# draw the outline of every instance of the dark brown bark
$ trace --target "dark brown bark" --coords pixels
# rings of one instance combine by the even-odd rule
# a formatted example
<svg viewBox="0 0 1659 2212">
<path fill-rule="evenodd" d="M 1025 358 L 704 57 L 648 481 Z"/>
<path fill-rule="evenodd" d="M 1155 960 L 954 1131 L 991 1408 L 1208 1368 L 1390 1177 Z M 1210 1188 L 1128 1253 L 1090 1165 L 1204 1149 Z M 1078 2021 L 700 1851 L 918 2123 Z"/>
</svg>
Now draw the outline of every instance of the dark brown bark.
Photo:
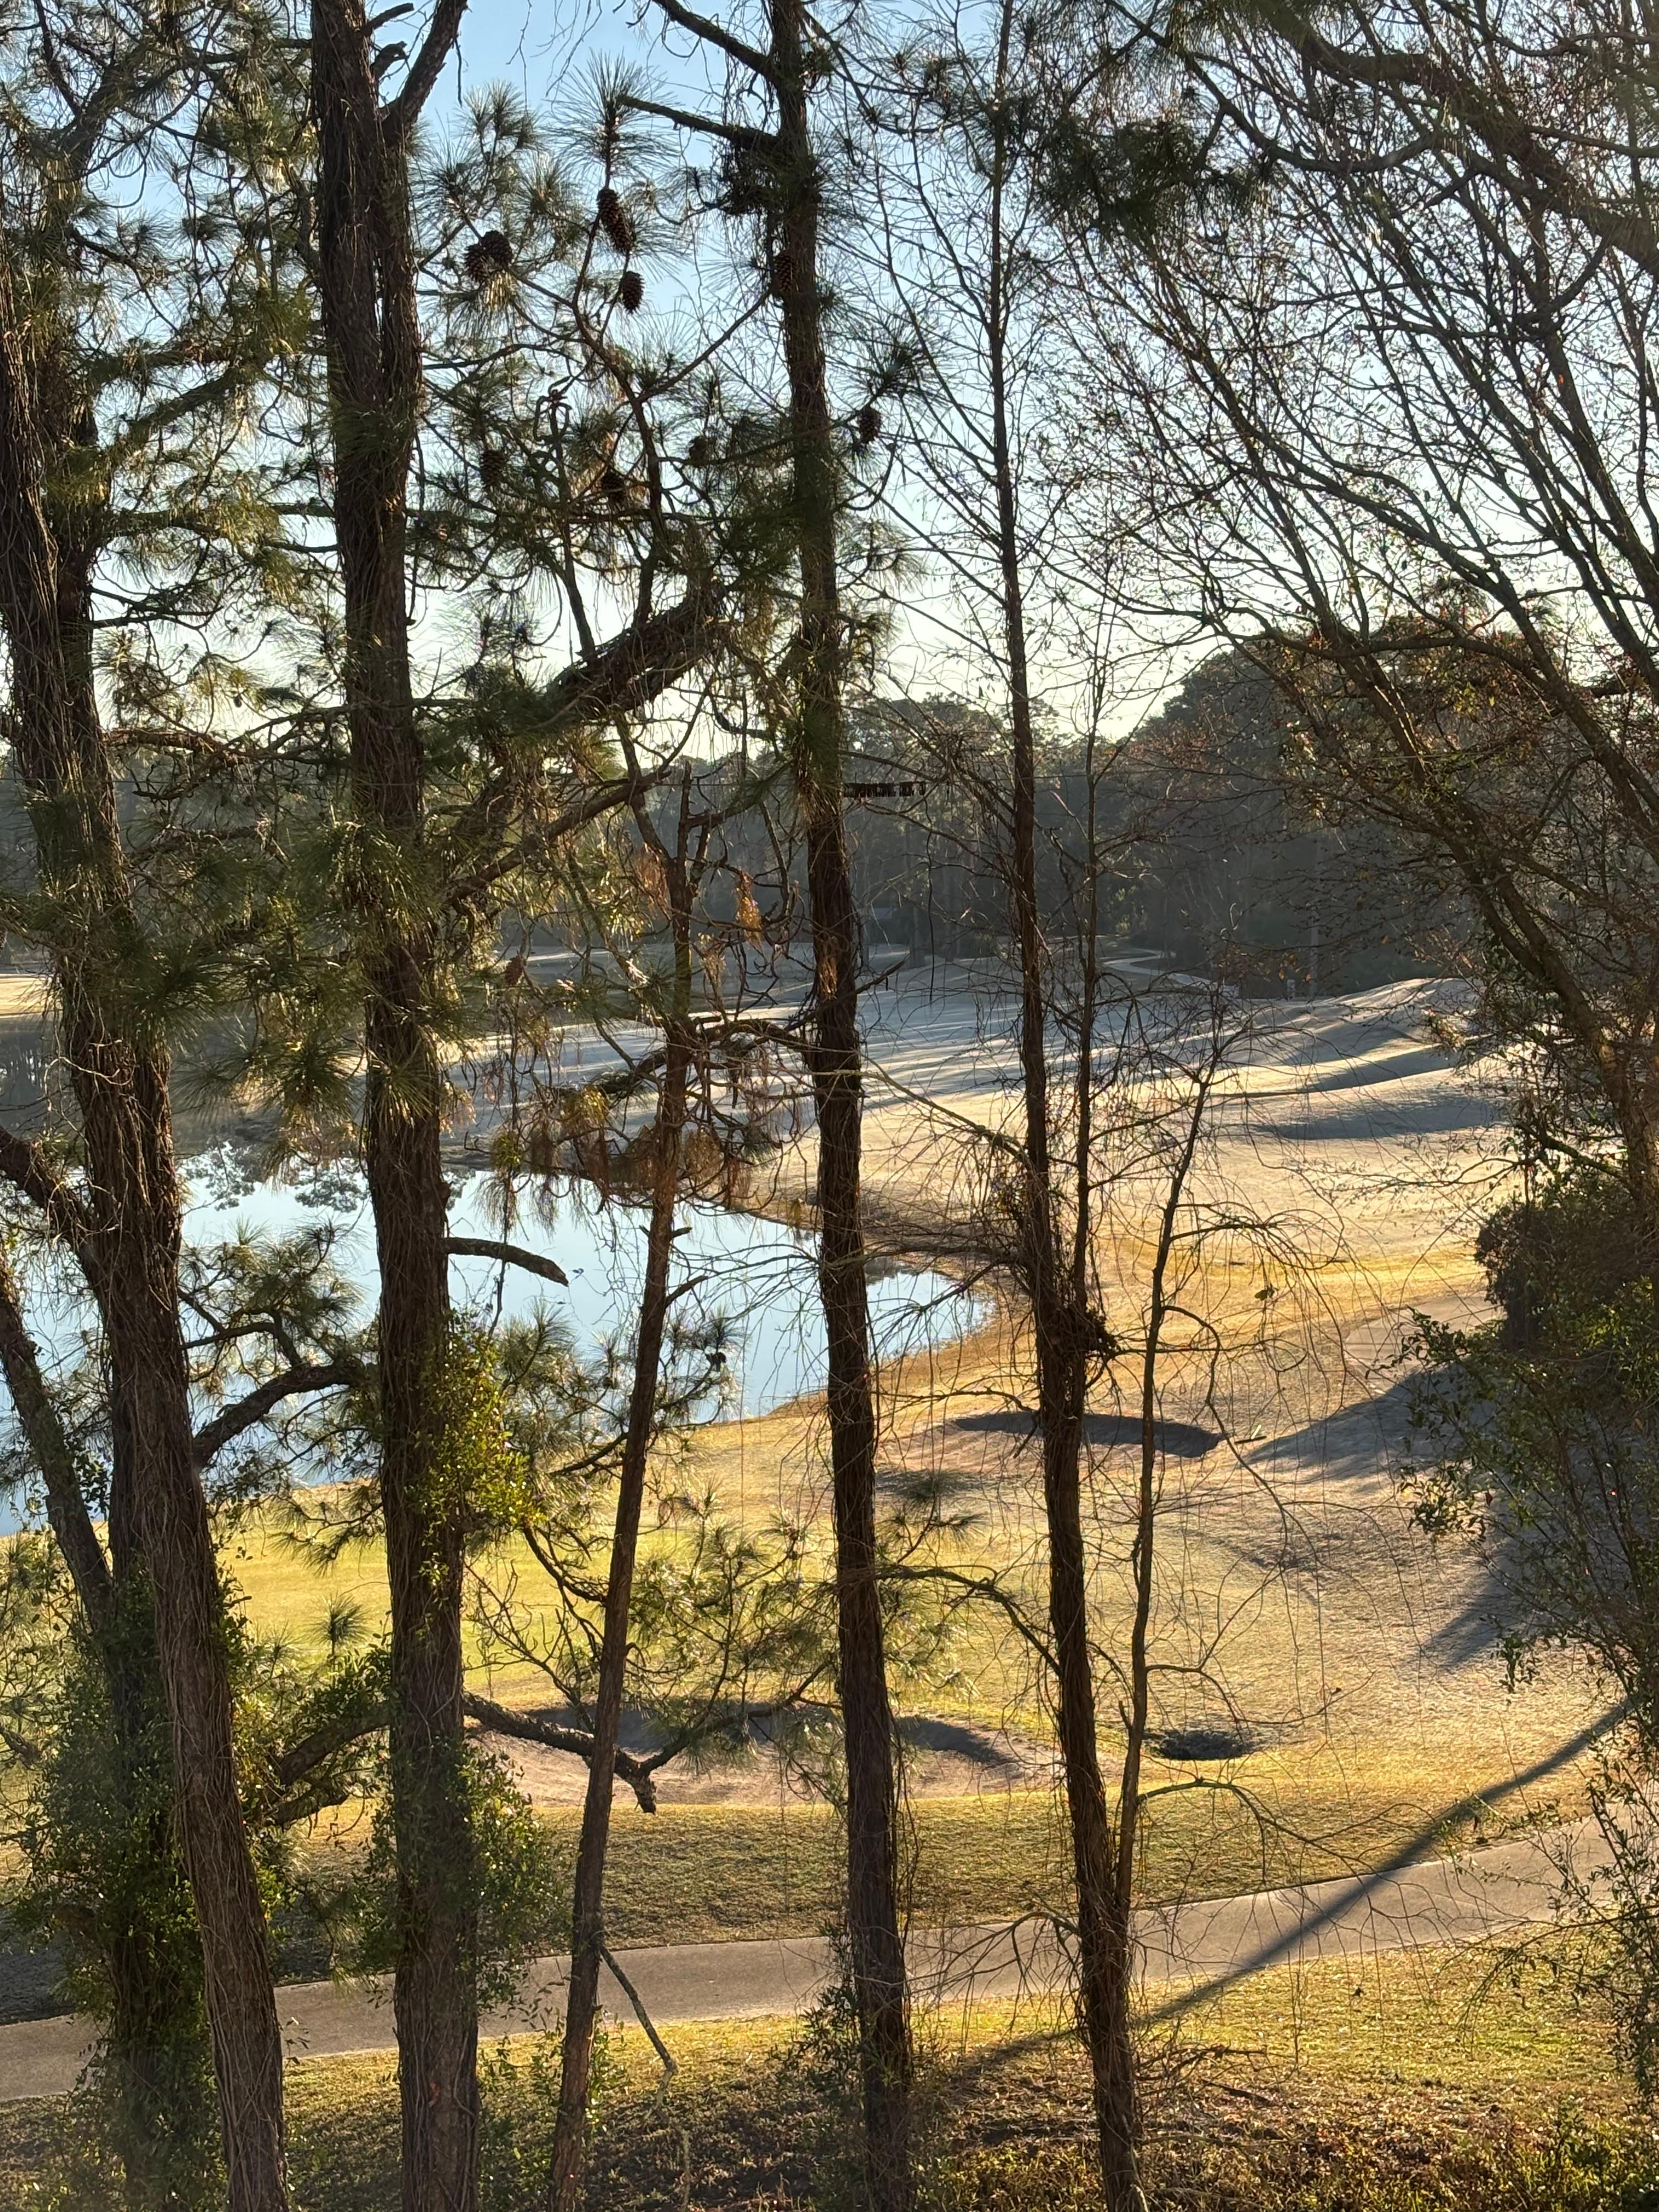
<svg viewBox="0 0 1659 2212">
<path fill-rule="evenodd" d="M 265 1378 L 204 1424 L 192 1438 L 193 1460 L 198 1468 L 206 1468 L 226 1445 L 264 1421 L 276 1407 L 291 1397 L 339 1388 L 360 1379 L 361 1370 L 355 1364 L 333 1360 L 323 1362 L 302 1362 Z"/>
<path fill-rule="evenodd" d="M 447 1241 L 447 1251 L 453 1255 L 489 1258 L 505 1265 L 513 1265 L 558 1285 L 568 1285 L 568 1277 L 553 1261 L 506 1240 L 452 1236 Z"/>
<path fill-rule="evenodd" d="M 377 1330 L 383 1500 L 392 1626 L 390 1752 L 400 1925 L 392 2002 L 398 2037 L 404 2212 L 473 2212 L 478 2190 L 477 1909 L 464 1729 L 461 1603 L 465 1500 L 445 1494 L 435 1395 L 448 1342 L 447 1191 L 440 1156 L 444 1077 L 432 1018 L 433 933 L 430 921 L 387 918 L 396 904 L 371 897 L 357 921 L 367 934 L 363 1148 L 381 1282 Z M 416 108 L 380 108 L 367 16 L 360 0 L 315 0 L 312 15 L 313 108 L 319 140 L 317 259 L 331 411 L 334 521 L 345 612 L 345 683 L 354 797 L 361 821 L 416 874 L 424 826 L 426 764 L 412 701 L 407 623 L 407 490 L 422 375 L 405 149 Z M 433 24 L 439 66 L 458 26 L 460 9 L 445 2 Z M 423 48 L 418 82 L 434 77 Z"/>
<path fill-rule="evenodd" d="M 821 189 L 810 123 L 805 18 L 799 0 L 773 0 L 770 79 L 778 105 L 777 161 L 783 188 L 776 266 L 790 400 L 793 521 L 800 580 L 796 783 L 806 842 L 814 965 L 811 1031 L 807 1053 L 817 1126 L 818 1279 L 827 1336 L 827 1393 L 836 1555 L 839 1679 L 847 1769 L 849 1952 L 859 2021 L 868 2184 L 875 2212 L 901 2212 L 913 2202 L 908 1990 L 899 1903 L 896 1782 L 879 1586 L 875 1504 L 877 1434 L 861 1200 L 862 1055 L 855 981 L 859 936 L 849 869 L 841 784 L 845 747 L 842 623 L 838 572 L 839 471 L 827 383 L 820 272 Z"/>
<path fill-rule="evenodd" d="M 153 1589 L 155 1634 L 172 1731 L 175 1815 L 202 1936 L 207 2011 L 219 2090 L 232 2206 L 276 2209 L 286 2203 L 283 2115 L 283 2057 L 260 1897 L 238 1797 L 222 1595 L 204 1498 L 195 1471 L 185 1363 L 174 1295 L 180 1223 L 170 1145 L 165 1139 L 143 1162 L 149 1191 L 134 1196 L 112 1223 L 102 1307 L 111 1363 L 132 1460 L 132 1510 L 137 1542 Z M 153 1066 L 140 1089 L 139 1129 L 165 1120 L 165 1068 Z M 124 1170 L 131 1156 L 88 1115 L 88 1161 L 98 1176 L 100 1153 Z"/>
<path fill-rule="evenodd" d="M 395 1978 L 406 2212 L 470 2212 L 477 2197 L 477 1893 L 466 1782 L 461 1595 L 467 1501 L 443 1494 L 434 1390 L 450 1335 L 447 1257 L 477 1243 L 449 1239 L 441 1144 L 444 1082 L 431 1004 L 436 939 L 430 921 L 387 925 L 371 896 L 365 1023 L 368 1073 L 363 1143 L 382 1282 L 378 1324 L 384 1506 L 392 1615 L 391 1758 L 402 1936 Z M 319 143 L 317 255 L 333 430 L 334 518 L 345 610 L 346 685 L 354 790 L 360 817 L 391 849 L 413 863 L 423 843 L 427 765 L 413 706 L 407 629 L 407 495 L 422 374 L 405 155 L 408 136 L 458 32 L 465 0 L 441 0 L 403 89 L 386 106 L 378 104 L 371 33 L 362 0 L 316 0 L 313 10 L 313 96 Z M 660 616 L 642 604 L 634 624 L 555 687 L 558 714 L 593 722 L 646 702 L 677 679 L 704 649 L 714 617 L 713 595 L 699 586 Z M 446 890 L 456 911 L 491 895 L 514 800 L 506 786 L 487 789 L 451 829 L 470 866 Z M 635 795 L 632 778 L 579 807 L 571 829 Z M 552 1263 L 489 1239 L 489 1255 L 562 1280 Z"/>
<path fill-rule="evenodd" d="M 48 1522 L 69 1571 L 82 1613 L 94 1635 L 105 1634 L 112 1624 L 115 1601 L 113 1577 L 85 1501 L 76 1455 L 46 1385 L 32 1335 L 27 1328 L 9 1259 L 0 1253 L 0 1364 L 21 1428 L 44 1481 Z"/>
<path fill-rule="evenodd" d="M 32 822 L 42 886 L 58 906 L 60 934 L 54 953 L 63 1046 L 80 1113 L 87 1184 L 82 1257 L 103 1324 L 112 1382 L 118 1494 L 112 1500 L 112 1543 L 135 1540 L 153 1590 L 155 1631 L 172 1743 L 177 1830 L 196 1905 L 232 2207 L 238 2212 L 277 2212 L 286 2203 L 280 2033 L 272 1993 L 261 1901 L 238 1797 L 222 1600 L 212 1537 L 191 1447 L 187 1368 L 177 1299 L 181 1210 L 173 1158 L 166 1047 L 131 996 L 137 930 L 93 682 L 90 617 L 93 544 L 54 526 L 49 509 L 40 359 L 32 355 L 14 310 L 9 271 L 0 270 L 0 609 L 10 653 L 17 768 Z"/>
<path fill-rule="evenodd" d="M 825 1320 L 838 1617 L 838 1666 L 847 1768 L 849 1948 L 860 2028 L 865 2118 L 872 2203 L 888 2212 L 911 2203 L 909 2100 L 911 2069 L 904 1951 L 899 1911 L 893 1727 L 886 1680 L 874 1498 L 877 1436 L 870 1355 L 866 1255 L 860 1214 L 861 1057 L 851 967 L 855 932 L 840 812 L 819 799 L 809 820 L 809 889 L 813 905 L 816 1027 L 810 1054 L 818 1132 L 819 1291 Z"/>
<path fill-rule="evenodd" d="M 811 82 L 822 61 L 800 0 L 770 0 L 769 43 L 764 52 L 679 0 L 656 0 L 665 17 L 748 73 L 776 107 L 771 131 L 646 100 L 630 103 L 681 128 L 712 135 L 747 157 L 769 181 L 770 287 L 780 304 L 789 396 L 792 532 L 799 578 L 793 740 L 795 789 L 805 840 L 815 971 L 806 1052 L 817 1124 L 818 1278 L 828 1348 L 827 1401 L 836 1536 L 839 1680 L 848 1772 L 848 1937 L 860 2043 L 868 2189 L 876 2212 L 904 2212 L 915 2197 L 910 2134 L 911 2051 L 896 1845 L 897 1799 L 892 1719 L 887 1686 L 874 1500 L 877 1436 L 861 1202 L 862 1055 L 855 986 L 859 940 L 843 817 L 843 641 L 838 563 L 841 472 L 827 380 L 820 262 L 822 187 L 810 116 Z"/>
<path fill-rule="evenodd" d="M 109 2092 L 111 2132 L 132 2212 L 176 2203 L 179 2172 L 211 2132 L 210 2087 L 203 2024 L 200 1949 L 182 1902 L 189 1891 L 171 1820 L 172 1776 L 150 1601 L 141 1564 L 128 1544 L 118 1552 L 119 1576 L 106 1558 L 84 1499 L 77 1455 L 43 1375 L 8 1261 L 0 1256 L 0 1370 L 46 1487 L 49 1524 L 69 1570 L 81 1610 L 84 1647 L 103 1678 L 109 1745 L 80 1741 L 70 1755 L 82 1762 L 108 1755 L 124 1814 L 116 1850 L 100 1859 L 91 1933 L 79 1939 L 101 1960 L 109 2002 L 94 2062 Z M 82 1729 L 98 1729 L 99 1719 L 86 1715 Z"/>
<path fill-rule="evenodd" d="M 580 2197 L 601 1963 L 605 1955 L 604 1881 L 626 1670 L 635 1569 L 667 1316 L 692 1042 L 690 1029 L 692 979 L 691 912 L 685 854 L 685 803 L 683 796 L 678 848 L 672 853 L 653 839 L 667 885 L 675 966 L 673 1003 L 667 1025 L 654 1130 L 651 1210 L 628 1416 L 610 1562 L 589 1770 L 573 1891 L 572 1950 L 558 2110 L 547 2191 L 548 2212 L 574 2212 Z"/>
<path fill-rule="evenodd" d="M 1012 735 L 1010 893 L 1020 977 L 1019 1049 L 1024 1122 L 1022 1268 L 1031 1307 L 1048 1560 L 1048 1600 L 1057 1724 L 1071 1835 L 1078 1927 L 1079 2024 L 1089 2057 L 1103 2184 L 1111 2212 L 1125 2212 L 1139 2202 L 1139 2113 L 1129 2013 L 1132 1963 L 1128 1890 L 1116 1878 L 1127 1832 L 1121 1819 L 1115 1832 L 1100 1761 L 1082 1510 L 1082 1454 L 1091 1344 L 1086 1310 L 1089 1218 L 1088 1064 L 1092 1048 L 1092 1004 L 1082 1025 L 1072 1251 L 1068 1266 L 1056 1183 L 1048 1070 L 1048 955 L 1040 918 L 1036 842 L 1036 766 L 1014 463 L 1010 440 L 1005 212 L 1012 149 L 1011 45 L 1014 10 L 1005 0 L 1000 19 L 989 198 L 989 258 L 987 317 L 997 542 Z"/>
<path fill-rule="evenodd" d="M 463 1704 L 468 1718 L 493 1731 L 576 1755 L 591 1763 L 595 1747 L 592 1732 L 547 1722 L 535 1715 L 506 1707 L 469 1690 Z M 650 1814 L 659 1809 L 654 1776 L 669 1754 L 660 1752 L 642 1759 L 629 1753 L 618 1744 L 612 1750 L 612 1768 L 615 1777 L 629 1786 L 641 1811 Z"/>
</svg>

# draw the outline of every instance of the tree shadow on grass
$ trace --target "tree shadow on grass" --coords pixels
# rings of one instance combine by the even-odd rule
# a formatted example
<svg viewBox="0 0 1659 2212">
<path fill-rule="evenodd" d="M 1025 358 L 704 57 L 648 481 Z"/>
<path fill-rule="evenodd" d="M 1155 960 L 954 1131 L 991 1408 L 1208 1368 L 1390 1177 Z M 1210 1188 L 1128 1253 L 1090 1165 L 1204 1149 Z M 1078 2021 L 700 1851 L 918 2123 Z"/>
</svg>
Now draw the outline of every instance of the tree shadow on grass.
<svg viewBox="0 0 1659 2212">
<path fill-rule="evenodd" d="M 1155 1425 L 1158 1450 L 1165 1456 L 1185 1459 L 1202 1458 L 1223 1440 L 1219 1433 L 1191 1423 L 1164 1419 Z M 1103 1448 L 1139 1447 L 1143 1436 L 1140 1418 L 1126 1414 L 1092 1413 L 1085 1416 L 1085 1436 L 1088 1443 Z M 957 1428 L 971 1432 L 1011 1436 L 1023 1446 L 1036 1442 L 1037 1431 L 1035 1417 L 1024 1412 L 1009 1411 L 962 1416 L 952 1424 Z"/>
</svg>

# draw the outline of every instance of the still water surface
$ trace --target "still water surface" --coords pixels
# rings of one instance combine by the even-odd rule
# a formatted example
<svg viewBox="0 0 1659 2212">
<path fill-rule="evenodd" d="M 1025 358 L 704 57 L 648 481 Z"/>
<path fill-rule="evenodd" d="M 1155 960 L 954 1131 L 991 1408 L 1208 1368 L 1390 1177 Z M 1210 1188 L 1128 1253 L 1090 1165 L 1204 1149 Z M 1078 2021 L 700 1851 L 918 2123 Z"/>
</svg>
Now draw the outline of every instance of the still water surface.
<svg viewBox="0 0 1659 2212">
<path fill-rule="evenodd" d="M 719 1316 L 729 1329 L 721 1415 L 758 1414 L 823 1386 L 826 1354 L 814 1275 L 814 1239 L 777 1223 L 696 1204 L 684 1208 L 676 1249 L 676 1284 L 694 1283 L 675 1307 L 676 1318 L 694 1324 Z M 634 1205 L 602 1206 L 586 1187 L 560 1187 L 549 1205 L 526 1209 L 502 1231 L 491 1178 L 481 1173 L 459 1181 L 452 1212 L 452 1234 L 510 1239 L 556 1261 L 570 1279 L 563 1289 L 519 1268 L 469 1257 L 453 1262 L 455 1299 L 486 1316 L 524 1317 L 539 1305 L 562 1324 L 580 1354 L 629 1340 L 643 1273 L 646 1212 Z M 222 1243 L 242 1231 L 277 1238 L 327 1224 L 334 1231 L 333 1265 L 360 1286 L 367 1314 L 379 1285 L 373 1223 L 360 1180 L 337 1173 L 309 1183 L 246 1181 L 222 1153 L 193 1161 L 186 1235 L 198 1248 Z M 948 1278 L 932 1272 L 875 1272 L 870 1285 L 872 1327 L 878 1354 L 888 1358 L 948 1344 L 979 1322 L 981 1308 Z M 48 1355 L 64 1356 L 74 1343 L 80 1317 L 70 1307 L 39 1301 L 30 1314 Z M 16 1528 L 27 1509 L 17 1494 L 0 1490 L 0 1532 Z"/>
</svg>

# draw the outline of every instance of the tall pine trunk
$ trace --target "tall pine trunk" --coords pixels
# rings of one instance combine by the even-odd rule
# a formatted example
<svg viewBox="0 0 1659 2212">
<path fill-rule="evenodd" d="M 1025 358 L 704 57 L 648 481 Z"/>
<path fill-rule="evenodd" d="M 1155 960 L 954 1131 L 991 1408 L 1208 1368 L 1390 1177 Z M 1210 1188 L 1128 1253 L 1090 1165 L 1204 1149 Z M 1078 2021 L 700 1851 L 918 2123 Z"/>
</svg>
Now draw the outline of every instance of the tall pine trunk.
<svg viewBox="0 0 1659 2212">
<path fill-rule="evenodd" d="M 828 1340 L 827 1396 L 836 1541 L 839 1680 L 847 1761 L 848 1935 L 859 2026 L 868 2179 L 875 2212 L 903 2212 L 912 2200 L 910 2045 L 904 1950 L 898 1896 L 896 1783 L 878 1579 L 875 1506 L 877 1435 L 861 1201 L 862 1055 L 855 983 L 859 935 L 848 862 L 842 786 L 845 738 L 842 622 L 837 570 L 838 468 L 827 382 L 819 270 L 820 188 L 809 119 L 806 24 L 801 0 L 772 0 L 779 167 L 784 182 L 776 269 L 790 398 L 793 520 L 800 578 L 799 718 L 796 782 L 806 842 L 814 967 L 809 1063 L 817 1126 L 818 1281 Z"/>
<path fill-rule="evenodd" d="M 1079 2023 L 1088 2055 L 1103 2187 L 1109 2212 L 1130 2212 L 1139 2203 L 1139 2114 L 1130 2021 L 1133 1956 L 1127 1885 L 1100 1762 L 1082 1505 L 1082 1463 L 1091 1331 L 1087 1309 L 1090 1152 L 1087 1114 L 1093 1026 L 1092 993 L 1081 1026 L 1071 1250 L 1066 1250 L 1054 1150 L 1048 1079 L 1048 959 L 1038 898 L 1035 745 L 1015 477 L 1010 437 L 1004 216 L 1010 165 L 1012 3 L 1003 0 L 1000 24 L 989 194 L 989 283 L 987 306 L 997 535 L 1012 732 L 1011 902 L 1019 969 L 1019 1047 L 1024 1126 L 1022 1269 L 1026 1279 L 1035 1346 L 1057 1723 L 1071 1837 L 1078 1927 Z"/>
<path fill-rule="evenodd" d="M 799 621 L 790 661 L 794 684 L 793 770 L 799 811 L 805 837 L 814 972 L 806 1051 L 818 1130 L 819 1288 L 828 1342 L 827 1397 L 836 1549 L 839 1681 L 848 1768 L 848 1934 L 858 2022 L 869 2192 L 876 2212 L 905 2212 L 914 2197 L 910 2139 L 911 2062 L 907 1984 L 898 1899 L 896 1778 L 878 1579 L 874 1498 L 876 1425 L 860 1188 L 862 1059 L 855 988 L 859 939 L 842 811 L 844 645 L 839 581 L 840 470 L 828 389 L 819 258 L 823 190 L 810 116 L 811 88 L 831 59 L 801 0 L 768 0 L 768 46 L 754 47 L 723 25 L 663 1 L 668 18 L 740 68 L 775 109 L 775 127 L 734 130 L 726 121 L 635 99 L 629 104 L 735 146 L 765 199 L 771 291 L 781 305 L 790 422 L 790 530 L 799 578 Z"/>
<path fill-rule="evenodd" d="M 155 1644 L 168 1717 L 177 1831 L 200 1926 L 207 2009 L 233 2212 L 280 2212 L 286 2203 L 281 2034 L 275 2008 L 260 1894 L 239 1801 L 222 1596 L 206 1503 L 194 1463 L 187 1364 L 177 1292 L 182 1215 L 173 1146 L 167 1047 L 131 994 L 140 946 L 94 686 L 91 647 L 91 548 L 52 527 L 39 368 L 18 325 L 8 271 L 0 270 L 0 612 L 9 648 L 18 773 L 31 818 L 41 884 L 62 916 L 53 957 L 63 1047 L 81 1117 L 87 1189 L 76 1217 L 76 1249 L 99 1310 L 107 1349 L 118 1457 L 130 1478 L 112 1510 L 131 1529 L 153 1594 Z"/>
<path fill-rule="evenodd" d="M 444 1077 L 431 1014 L 434 945 L 430 926 L 399 896 L 374 896 L 372 881 L 356 921 L 366 939 L 364 1155 L 381 1279 L 377 1333 L 383 1503 L 392 1623 L 390 1752 L 399 1917 L 393 2003 L 398 2039 L 404 2212 L 473 2212 L 478 2191 L 477 1895 L 464 1729 L 461 1612 L 465 1500 L 446 1494 L 439 1399 L 450 1327 L 447 1192 L 441 1153 Z M 407 618 L 407 489 L 422 376 L 405 155 L 409 119 L 381 104 L 362 0 L 316 0 L 312 11 L 313 106 L 319 140 L 318 263 L 332 422 L 335 529 L 345 611 L 345 684 L 354 801 L 369 844 L 417 884 L 424 829 L 426 766 L 412 699 Z M 453 33 L 459 7 L 439 10 Z"/>
</svg>

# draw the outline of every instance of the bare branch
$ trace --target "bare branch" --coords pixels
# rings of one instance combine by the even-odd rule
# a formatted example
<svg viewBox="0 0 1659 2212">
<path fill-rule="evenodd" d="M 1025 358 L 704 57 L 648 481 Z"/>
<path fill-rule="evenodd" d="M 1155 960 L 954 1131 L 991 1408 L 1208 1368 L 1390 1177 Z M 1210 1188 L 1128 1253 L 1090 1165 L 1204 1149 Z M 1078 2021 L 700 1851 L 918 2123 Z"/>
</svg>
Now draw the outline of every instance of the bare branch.
<svg viewBox="0 0 1659 2212">
<path fill-rule="evenodd" d="M 1056 1668 L 1054 1650 L 1032 1623 L 1015 1596 L 992 1574 L 979 1576 L 943 1565 L 887 1565 L 881 1570 L 883 1581 L 943 1584 L 961 1592 L 964 1597 L 986 1601 L 1002 1612 L 1020 1638 L 1050 1671 Z"/>
<path fill-rule="evenodd" d="M 657 2054 L 667 2077 L 678 2073 L 678 2066 L 651 2018 L 635 1985 L 608 1948 L 601 1942 L 600 1956 L 629 2000 L 637 2019 Z"/>
<path fill-rule="evenodd" d="M 452 1256 L 486 1258 L 519 1267 L 562 1286 L 568 1286 L 568 1277 L 555 1261 L 509 1241 L 453 1237 L 446 1240 L 446 1249 Z"/>
<path fill-rule="evenodd" d="M 0 1743 L 21 1766 L 31 1766 L 39 1764 L 43 1755 L 41 1747 L 37 1742 L 21 1735 L 0 1720 Z"/>
<path fill-rule="evenodd" d="M 354 1713 L 333 1716 L 291 1746 L 272 1762 L 272 1775 L 284 1790 L 290 1790 L 333 1755 L 383 1729 L 388 1718 L 388 1707 L 380 1700 Z"/>
<path fill-rule="evenodd" d="M 0 1176 L 22 1193 L 46 1217 L 48 1227 L 87 1265 L 93 1224 L 82 1199 L 54 1169 L 44 1147 L 38 1142 L 22 1139 L 9 1130 L 0 1127 Z"/>
<path fill-rule="evenodd" d="M 635 94 L 624 94 L 621 103 L 631 111 L 666 121 L 686 131 L 715 137 L 745 150 L 755 151 L 770 148 L 775 143 L 772 133 L 757 126 L 741 125 Z"/>
<path fill-rule="evenodd" d="M 0 1252 L 0 1363 L 19 1421 L 46 1485 L 47 1519 L 66 1564 L 88 1625 L 95 1634 L 107 1628 L 114 1609 L 112 1571 L 85 1503 L 76 1450 L 46 1382 L 9 1263 Z"/>
<path fill-rule="evenodd" d="M 1507 164 L 1548 196 L 1558 210 L 1582 223 L 1590 234 L 1638 264 L 1649 276 L 1659 276 L 1659 233 L 1628 202 L 1613 207 L 1586 188 L 1568 167 L 1546 147 L 1534 126 L 1472 79 L 1427 56 L 1390 52 L 1358 54 L 1345 51 L 1311 29 L 1304 33 L 1300 49 L 1310 65 L 1335 80 L 1394 92 L 1418 92 L 1466 126 L 1497 161 Z"/>
<path fill-rule="evenodd" d="M 298 1364 L 277 1372 L 226 1408 L 197 1431 L 192 1446 L 192 1462 L 198 1470 L 206 1468 L 225 1445 L 264 1419 L 284 1399 L 297 1395 L 345 1386 L 358 1379 L 360 1370 L 352 1363 L 335 1361 Z"/>
<path fill-rule="evenodd" d="M 715 21 L 683 4 L 683 0 L 655 0 L 660 12 L 680 28 L 712 45 L 769 85 L 775 82 L 775 66 L 771 58 L 740 39 Z"/>
<path fill-rule="evenodd" d="M 468 1717 L 494 1732 L 591 1759 L 592 1743 L 590 1733 L 543 1721 L 539 1717 L 508 1708 L 472 1692 L 463 1698 L 463 1709 Z M 653 1778 L 656 1761 L 639 1759 L 618 1746 L 612 1771 L 633 1790 L 641 1811 L 654 1814 L 658 1804 Z"/>
<path fill-rule="evenodd" d="M 458 38 L 467 0 L 439 0 L 430 24 L 397 96 L 382 109 L 381 128 L 387 139 L 404 137 L 417 119 Z"/>
</svg>

